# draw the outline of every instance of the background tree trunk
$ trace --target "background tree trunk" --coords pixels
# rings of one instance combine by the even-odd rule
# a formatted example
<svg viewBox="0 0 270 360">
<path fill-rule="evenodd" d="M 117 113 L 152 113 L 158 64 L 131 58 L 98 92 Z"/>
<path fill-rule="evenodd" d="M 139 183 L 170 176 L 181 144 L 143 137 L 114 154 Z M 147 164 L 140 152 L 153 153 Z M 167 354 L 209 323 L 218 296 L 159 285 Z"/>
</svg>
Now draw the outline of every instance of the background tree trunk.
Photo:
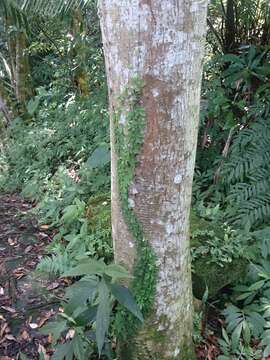
<svg viewBox="0 0 270 360">
<path fill-rule="evenodd" d="M 206 18 L 207 2 L 203 0 L 155 0 L 100 0 L 99 5 L 110 100 L 112 163 L 112 221 L 115 259 L 134 272 L 137 277 L 133 284 L 135 295 L 147 319 L 137 333 L 131 334 L 132 322 L 127 325 L 128 336 L 124 336 L 118 348 L 121 360 L 148 360 L 193 359 L 192 336 L 192 295 L 188 233 L 189 229 L 189 214 L 197 136 L 204 34 L 206 30 Z M 153 302 L 149 312 L 149 302 L 152 298 Z M 128 323 L 128 317 L 123 322 Z"/>
<path fill-rule="evenodd" d="M 85 47 L 86 49 L 85 30 L 85 26 L 84 21 L 82 14 L 81 9 L 77 8 L 73 12 L 72 30 L 74 38 L 74 42 L 72 52 L 72 59 L 78 58 L 74 61 L 77 61 L 76 68 L 74 71 L 74 81 L 75 85 L 78 90 L 80 95 L 86 97 L 90 94 L 89 83 L 89 76 L 87 71 L 86 62 L 87 64 L 86 58 L 86 54 Z"/>
<path fill-rule="evenodd" d="M 11 107 L 12 102 L 10 101 L 9 100 L 9 96 L 7 92 L 3 83 L 0 83 L 0 110 L 4 116 L 5 120 L 6 120 L 6 124 L 9 124 L 11 121 L 13 116 L 12 109 L 12 105 Z"/>
<path fill-rule="evenodd" d="M 25 104 L 27 100 L 28 100 L 34 95 L 31 77 L 29 59 L 27 52 L 27 41 L 25 33 L 19 30 L 16 34 L 16 70 L 15 74 L 16 94 L 17 99 L 20 104 Z"/>
<path fill-rule="evenodd" d="M 12 96 L 9 96 L 10 100 L 8 105 L 12 105 L 12 109 L 14 114 L 18 114 L 25 111 L 25 106 L 27 101 L 34 95 L 34 91 L 31 76 L 31 69 L 29 60 L 29 56 L 27 50 L 27 38 L 24 30 L 18 29 L 18 25 L 15 18 L 7 14 L 5 18 L 5 26 L 7 34 L 8 55 L 8 59 L 10 72 L 10 87 L 12 90 Z"/>
<path fill-rule="evenodd" d="M 5 119 L 6 123 L 7 126 L 11 121 L 11 116 L 8 108 L 4 99 L 1 95 L 1 92 L 0 95 L 0 113 L 1 111 Z"/>
<path fill-rule="evenodd" d="M 224 52 L 225 54 L 231 52 L 235 47 L 236 46 L 235 41 L 236 30 L 235 23 L 235 7 L 234 0 L 228 0 L 227 3 L 226 11 L 225 26 L 225 33 Z"/>
</svg>

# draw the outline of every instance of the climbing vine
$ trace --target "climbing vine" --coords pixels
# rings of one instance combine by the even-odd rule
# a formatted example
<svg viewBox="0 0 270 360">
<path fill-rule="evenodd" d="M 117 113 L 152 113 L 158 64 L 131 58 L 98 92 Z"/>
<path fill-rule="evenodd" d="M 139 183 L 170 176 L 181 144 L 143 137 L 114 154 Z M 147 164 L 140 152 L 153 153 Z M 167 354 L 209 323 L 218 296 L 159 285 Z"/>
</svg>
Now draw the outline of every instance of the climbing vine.
<svg viewBox="0 0 270 360">
<path fill-rule="evenodd" d="M 123 216 L 126 223 L 136 243 L 137 259 L 134 269 L 134 280 L 131 285 L 136 301 L 140 307 L 144 316 L 147 317 L 154 301 L 156 278 L 157 269 L 155 263 L 155 254 L 145 238 L 139 221 L 134 213 L 132 201 L 129 197 L 129 188 L 134 176 L 136 167 L 138 163 L 137 157 L 141 148 L 144 139 L 145 119 L 145 111 L 141 102 L 141 96 L 143 88 L 143 81 L 137 77 L 133 77 L 125 88 L 119 98 L 119 105 L 114 118 L 114 127 L 115 145 L 117 156 L 117 172 L 119 192 L 119 198 Z M 116 318 L 116 327 L 119 337 L 124 340 L 134 335 L 138 329 L 140 324 L 135 318 L 123 309 L 120 309 Z"/>
</svg>

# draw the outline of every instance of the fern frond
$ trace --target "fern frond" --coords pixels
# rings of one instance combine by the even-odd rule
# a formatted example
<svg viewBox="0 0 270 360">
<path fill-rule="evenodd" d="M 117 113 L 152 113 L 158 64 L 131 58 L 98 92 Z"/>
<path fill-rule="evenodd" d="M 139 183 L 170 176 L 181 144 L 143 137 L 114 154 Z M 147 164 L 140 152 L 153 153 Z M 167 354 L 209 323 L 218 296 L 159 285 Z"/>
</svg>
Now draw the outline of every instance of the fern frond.
<svg viewBox="0 0 270 360">
<path fill-rule="evenodd" d="M 68 11 L 79 7 L 83 8 L 93 0 L 57 0 L 59 1 L 51 0 L 4 0 L 5 5 L 11 5 L 16 8 L 19 9 L 25 13 L 31 13 L 42 14 L 40 15 L 51 17 L 68 12 Z"/>
<path fill-rule="evenodd" d="M 247 222 L 252 226 L 256 224 L 264 223 L 270 220 L 270 127 L 270 123 L 265 120 L 259 120 L 249 128 L 242 129 L 238 134 L 231 148 L 228 160 L 222 171 L 224 182 L 228 189 L 228 195 L 227 197 L 228 207 L 227 211 L 229 219 L 233 222 L 244 226 Z"/>
<path fill-rule="evenodd" d="M 69 270 L 72 266 L 72 264 L 71 260 L 68 255 L 69 254 L 65 252 L 64 254 L 59 254 L 50 256 L 46 256 L 42 258 L 37 267 L 37 271 L 44 272 L 49 274 L 60 275 L 64 273 Z"/>
</svg>

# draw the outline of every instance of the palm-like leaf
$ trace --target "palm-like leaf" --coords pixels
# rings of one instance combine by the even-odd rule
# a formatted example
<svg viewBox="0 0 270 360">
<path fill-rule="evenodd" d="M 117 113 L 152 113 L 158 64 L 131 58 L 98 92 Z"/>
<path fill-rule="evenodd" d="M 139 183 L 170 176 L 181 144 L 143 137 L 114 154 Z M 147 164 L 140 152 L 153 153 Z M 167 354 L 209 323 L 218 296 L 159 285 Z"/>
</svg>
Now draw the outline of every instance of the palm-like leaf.
<svg viewBox="0 0 270 360">
<path fill-rule="evenodd" d="M 57 0 L 59 1 L 51 0 L 3 0 L 2 2 L 4 7 L 11 7 L 22 11 L 26 13 L 33 13 L 40 14 L 51 17 L 68 12 L 70 10 L 75 9 L 79 7 L 83 8 L 84 7 L 93 0 Z"/>
</svg>

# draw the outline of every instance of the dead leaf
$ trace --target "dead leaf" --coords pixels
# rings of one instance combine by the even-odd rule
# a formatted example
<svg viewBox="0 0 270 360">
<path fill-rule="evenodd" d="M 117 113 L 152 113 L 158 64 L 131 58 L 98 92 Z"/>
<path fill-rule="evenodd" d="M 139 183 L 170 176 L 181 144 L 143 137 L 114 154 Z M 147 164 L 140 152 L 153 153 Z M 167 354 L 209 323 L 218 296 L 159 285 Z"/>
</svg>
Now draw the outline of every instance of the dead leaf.
<svg viewBox="0 0 270 360">
<path fill-rule="evenodd" d="M 31 329 L 35 329 L 38 328 L 38 324 L 34 323 L 30 323 L 29 325 Z"/>
<path fill-rule="evenodd" d="M 5 334 L 5 339 L 12 341 L 17 341 L 15 337 L 13 335 L 9 334 L 7 334 L 6 336 Z"/>
<path fill-rule="evenodd" d="M 9 330 L 8 325 L 8 323 L 4 323 L 2 327 L 1 325 L 0 334 L 0 338 L 2 338 L 5 332 L 6 333 L 10 332 L 5 330 Z"/>
<path fill-rule="evenodd" d="M 2 287 L 0 287 L 0 295 L 4 295 L 4 288 Z"/>
<path fill-rule="evenodd" d="M 19 280 L 27 274 L 21 273 L 19 274 L 15 274 L 14 277 L 18 280 Z"/>
<path fill-rule="evenodd" d="M 48 290 L 53 290 L 59 287 L 60 284 L 58 282 L 54 282 L 48 286 L 47 289 Z"/>
<path fill-rule="evenodd" d="M 26 270 L 22 267 L 20 267 L 16 269 L 13 272 L 13 276 L 18 280 L 25 276 L 26 274 Z"/>
<path fill-rule="evenodd" d="M 75 334 L 75 330 L 71 329 L 70 328 L 66 335 L 66 340 L 71 339 L 73 338 Z"/>
<path fill-rule="evenodd" d="M 12 313 L 16 313 L 16 310 L 8 306 L 2 306 L 0 307 L 7 311 Z"/>
<path fill-rule="evenodd" d="M 44 318 L 40 319 L 40 321 L 38 323 L 38 327 L 42 327 L 45 323 L 46 322 L 54 315 L 54 311 L 52 310 L 48 312 L 47 312 Z"/>
<path fill-rule="evenodd" d="M 27 262 L 27 265 L 31 267 L 35 267 L 36 266 L 36 262 L 34 261 L 31 261 Z"/>
<path fill-rule="evenodd" d="M 49 360 L 50 358 L 49 354 L 48 356 L 46 350 L 40 343 L 38 347 L 38 352 L 39 354 L 43 354 L 44 358 L 44 360 Z"/>
<path fill-rule="evenodd" d="M 34 246 L 30 245 L 26 247 L 24 251 L 25 254 L 30 253 L 28 252 L 32 252 L 30 251 L 34 248 L 32 247 Z"/>
<path fill-rule="evenodd" d="M 19 337 L 20 340 L 29 341 L 31 338 L 27 331 L 25 330 L 23 330 Z"/>
<path fill-rule="evenodd" d="M 32 322 L 32 317 L 31 314 L 26 322 L 27 326 L 28 325 Z"/>
<path fill-rule="evenodd" d="M 41 225 L 40 228 L 42 230 L 48 230 L 49 229 L 49 225 L 43 224 L 45 225 Z"/>
<path fill-rule="evenodd" d="M 8 242 L 10 246 L 13 246 L 17 244 L 17 241 L 15 239 L 9 238 L 8 237 Z"/>
<path fill-rule="evenodd" d="M 47 238 L 49 237 L 48 234 L 41 232 L 39 232 L 40 237 Z"/>
</svg>

